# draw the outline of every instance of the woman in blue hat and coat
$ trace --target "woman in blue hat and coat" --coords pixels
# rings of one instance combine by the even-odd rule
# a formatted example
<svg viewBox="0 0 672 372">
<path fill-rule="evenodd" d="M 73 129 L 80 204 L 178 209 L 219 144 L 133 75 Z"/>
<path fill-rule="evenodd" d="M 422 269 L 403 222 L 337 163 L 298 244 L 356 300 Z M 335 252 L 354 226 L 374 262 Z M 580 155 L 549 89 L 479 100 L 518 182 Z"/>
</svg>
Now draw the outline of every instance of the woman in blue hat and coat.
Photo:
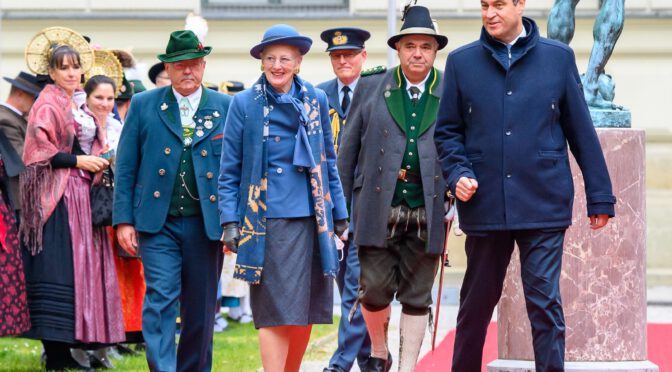
<svg viewBox="0 0 672 372">
<path fill-rule="evenodd" d="M 220 221 L 224 229 L 222 240 L 227 248 L 238 252 L 234 277 L 251 282 L 251 302 L 255 325 L 259 330 L 260 350 L 264 371 L 298 371 L 310 336 L 312 324 L 327 324 L 332 322 L 333 300 L 333 282 L 338 266 L 337 239 L 347 228 L 347 210 L 337 170 L 328 112 L 329 108 L 326 94 L 298 76 L 302 57 L 309 51 L 312 41 L 287 25 L 274 25 L 266 31 L 261 42 L 251 49 L 250 54 L 261 61 L 262 74 L 256 83 L 234 97 L 226 120 L 219 183 Z"/>
</svg>

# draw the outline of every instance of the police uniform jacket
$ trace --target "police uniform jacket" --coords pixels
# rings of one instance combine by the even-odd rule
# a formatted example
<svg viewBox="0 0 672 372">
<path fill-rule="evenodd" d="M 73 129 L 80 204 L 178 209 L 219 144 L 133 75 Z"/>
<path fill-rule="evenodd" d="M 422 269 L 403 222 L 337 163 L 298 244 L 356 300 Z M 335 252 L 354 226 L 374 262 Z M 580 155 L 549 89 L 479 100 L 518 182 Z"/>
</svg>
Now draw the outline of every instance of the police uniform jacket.
<svg viewBox="0 0 672 372">
<path fill-rule="evenodd" d="M 560 228 L 571 224 L 573 197 L 573 181 L 568 158 L 568 143 L 582 171 L 586 190 L 588 215 L 605 214 L 613 216 L 615 199 L 602 151 L 585 102 L 573 51 L 564 44 L 540 37 L 536 24 L 530 18 L 523 18 L 527 36 L 519 39 L 508 52 L 505 45 L 493 39 L 483 29 L 480 40 L 457 49 L 448 56 L 445 72 L 445 80 L 435 137 L 445 177 L 453 193 L 460 177 L 476 178 L 479 187 L 469 202 L 457 202 L 461 228 L 467 231 Z"/>
<path fill-rule="evenodd" d="M 384 247 L 387 234 L 387 224 L 407 141 L 403 123 L 405 116 L 401 96 L 408 93 L 401 88 L 402 82 L 401 69 L 397 67 L 383 73 L 360 78 L 353 99 L 339 150 L 338 167 L 346 200 L 355 199 L 351 217 L 357 221 L 354 233 L 355 243 L 359 246 L 369 246 Z M 442 253 L 445 228 L 443 221 L 446 186 L 442 176 L 433 139 L 441 82 L 440 72 L 435 71 L 436 79 L 423 94 L 427 94 L 428 99 L 417 143 L 427 222 L 428 236 L 426 251 L 432 254 Z"/>
<path fill-rule="evenodd" d="M 118 148 L 115 182 L 113 225 L 126 224 L 134 225 L 138 232 L 157 233 L 163 226 L 168 214 L 181 154 L 183 150 L 182 129 L 178 105 L 172 92 L 171 85 L 144 92 L 133 96 L 128 114 L 122 131 Z M 206 118 L 212 121 L 212 128 L 203 127 L 203 136 L 193 135 L 192 158 L 201 209 L 208 238 L 217 241 L 221 235 L 217 206 L 217 182 L 220 156 L 222 150 L 223 128 L 231 97 L 208 89 L 203 88 L 201 100 L 194 117 L 195 123 Z"/>
</svg>

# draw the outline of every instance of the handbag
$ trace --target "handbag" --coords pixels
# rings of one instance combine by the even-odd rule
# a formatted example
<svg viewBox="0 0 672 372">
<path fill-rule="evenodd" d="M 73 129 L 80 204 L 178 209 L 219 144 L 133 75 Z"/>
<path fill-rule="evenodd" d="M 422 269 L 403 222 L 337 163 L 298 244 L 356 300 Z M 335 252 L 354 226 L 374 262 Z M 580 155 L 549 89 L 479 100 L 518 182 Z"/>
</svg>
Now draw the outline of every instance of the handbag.
<svg viewBox="0 0 672 372">
<path fill-rule="evenodd" d="M 91 186 L 90 194 L 91 214 L 91 219 L 94 226 L 112 226 L 112 220 L 113 199 L 114 187 L 114 179 L 112 170 L 109 168 L 103 171 L 101 183 Z"/>
</svg>

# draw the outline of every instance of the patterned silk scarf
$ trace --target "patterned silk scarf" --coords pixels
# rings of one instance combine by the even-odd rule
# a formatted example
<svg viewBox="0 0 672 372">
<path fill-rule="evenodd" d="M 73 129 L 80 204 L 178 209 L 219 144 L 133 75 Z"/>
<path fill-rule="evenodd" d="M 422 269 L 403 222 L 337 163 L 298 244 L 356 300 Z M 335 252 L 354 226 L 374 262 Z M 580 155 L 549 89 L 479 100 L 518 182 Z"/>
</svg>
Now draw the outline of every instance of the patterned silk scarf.
<svg viewBox="0 0 672 372">
<path fill-rule="evenodd" d="M 293 81 L 300 88 L 300 99 L 287 94 L 277 97 L 278 102 L 291 104 L 296 109 L 298 125 L 297 140 L 294 151 L 293 165 L 310 169 L 310 184 L 314 207 L 323 275 L 334 278 L 337 272 L 337 251 L 332 237 L 333 224 L 328 180 L 323 179 L 328 173 L 320 113 L 320 109 L 314 88 L 296 76 Z M 260 284 L 264 261 L 266 226 L 266 203 L 268 151 L 267 146 L 269 134 L 269 117 L 271 110 L 269 103 L 269 93 L 266 79 L 264 74 L 254 86 L 255 100 L 260 100 L 263 110 L 263 135 L 257 140 L 262 141 L 262 161 L 253 165 L 249 189 L 240 191 L 246 193 L 247 205 L 243 221 L 234 278 L 244 280 L 252 284 Z"/>
</svg>

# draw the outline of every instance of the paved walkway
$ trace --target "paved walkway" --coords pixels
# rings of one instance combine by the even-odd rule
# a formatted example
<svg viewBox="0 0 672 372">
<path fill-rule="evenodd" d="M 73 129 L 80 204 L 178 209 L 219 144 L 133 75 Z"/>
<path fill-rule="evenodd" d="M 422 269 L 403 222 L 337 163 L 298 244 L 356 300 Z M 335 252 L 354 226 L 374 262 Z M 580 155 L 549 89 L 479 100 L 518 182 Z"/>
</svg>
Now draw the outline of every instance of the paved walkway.
<svg viewBox="0 0 672 372">
<path fill-rule="evenodd" d="M 655 287 L 648 289 L 647 294 L 648 301 L 647 314 L 648 323 L 672 323 L 672 287 Z M 448 332 L 455 327 L 457 312 L 457 306 L 454 302 L 457 289 L 445 287 L 443 293 L 443 303 L 449 303 L 441 306 L 440 318 L 436 343 L 438 345 Z M 336 349 L 337 335 L 332 334 L 309 346 L 309 351 L 319 355 L 326 355 L 323 360 L 315 361 L 305 361 L 302 367 L 303 372 L 321 372 L 327 365 L 332 352 Z M 394 357 L 394 363 L 391 371 L 397 371 L 397 365 L 399 342 L 399 323 L 401 308 L 398 304 L 392 307 L 392 316 L 388 334 L 390 349 Z M 421 357 L 431 351 L 431 335 L 427 330 L 421 352 Z M 339 314 L 340 306 L 335 306 L 334 313 Z M 359 368 L 355 365 L 351 371 L 360 372 Z M 496 312 L 493 316 L 493 321 L 496 321 Z"/>
</svg>

